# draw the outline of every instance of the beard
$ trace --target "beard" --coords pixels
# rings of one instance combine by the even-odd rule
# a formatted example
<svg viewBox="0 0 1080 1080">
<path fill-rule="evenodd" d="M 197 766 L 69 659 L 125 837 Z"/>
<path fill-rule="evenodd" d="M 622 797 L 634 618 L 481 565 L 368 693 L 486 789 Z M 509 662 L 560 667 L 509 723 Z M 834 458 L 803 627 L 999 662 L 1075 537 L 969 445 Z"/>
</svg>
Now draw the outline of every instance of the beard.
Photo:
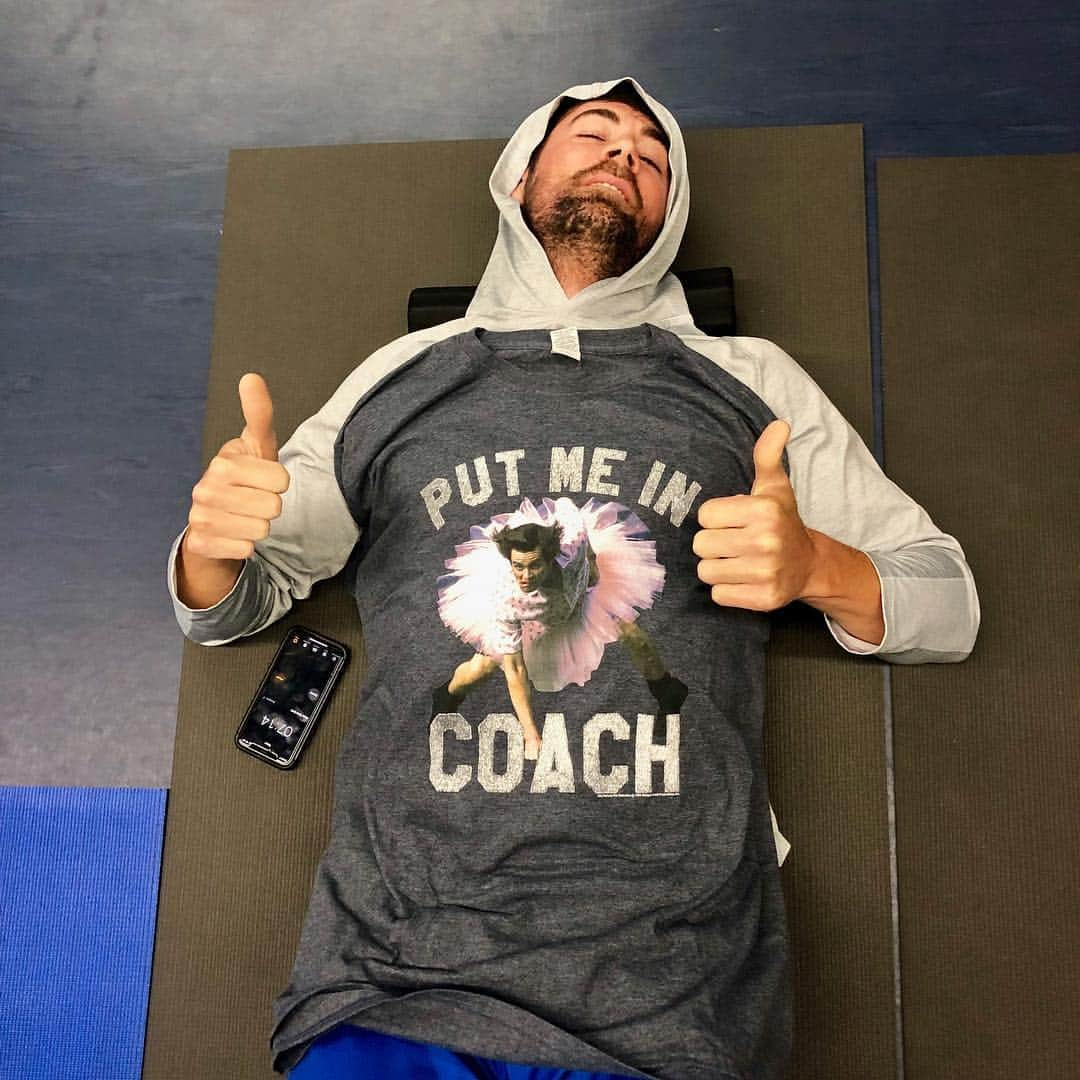
<svg viewBox="0 0 1080 1080">
<path fill-rule="evenodd" d="M 602 188 L 593 193 L 577 191 L 561 194 L 547 206 L 530 205 L 528 184 L 525 201 L 522 207 L 522 216 L 527 225 L 536 236 L 552 262 L 570 260 L 582 263 L 600 279 L 620 276 L 632 267 L 646 251 L 654 238 L 643 238 L 633 215 L 615 203 L 616 197 Z"/>
</svg>

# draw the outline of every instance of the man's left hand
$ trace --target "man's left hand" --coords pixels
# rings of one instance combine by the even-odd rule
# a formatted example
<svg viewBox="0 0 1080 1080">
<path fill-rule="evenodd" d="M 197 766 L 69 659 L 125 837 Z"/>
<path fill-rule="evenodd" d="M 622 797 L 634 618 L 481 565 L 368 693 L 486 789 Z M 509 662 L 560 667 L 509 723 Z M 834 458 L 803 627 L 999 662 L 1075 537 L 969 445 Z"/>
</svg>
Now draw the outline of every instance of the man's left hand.
<svg viewBox="0 0 1080 1080">
<path fill-rule="evenodd" d="M 795 495 L 782 464 L 782 455 L 791 432 L 788 423 L 776 419 L 764 429 L 754 448 L 755 477 L 750 494 L 708 499 L 699 507 L 697 517 L 702 528 L 693 536 L 692 549 L 700 558 L 697 570 L 699 578 L 712 586 L 711 597 L 716 604 L 769 612 L 803 596 L 815 567 L 816 551 L 810 534 L 799 516 Z"/>
</svg>

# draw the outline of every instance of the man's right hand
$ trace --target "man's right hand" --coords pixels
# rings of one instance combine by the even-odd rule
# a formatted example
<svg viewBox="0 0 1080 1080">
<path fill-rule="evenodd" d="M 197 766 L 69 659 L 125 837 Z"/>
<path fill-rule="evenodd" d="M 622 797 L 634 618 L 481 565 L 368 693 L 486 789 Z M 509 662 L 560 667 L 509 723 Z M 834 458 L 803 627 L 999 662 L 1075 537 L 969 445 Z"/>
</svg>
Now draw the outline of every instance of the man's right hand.
<svg viewBox="0 0 1080 1080">
<path fill-rule="evenodd" d="M 254 553 L 254 542 L 269 536 L 271 520 L 280 515 L 282 508 L 281 494 L 290 486 L 290 474 L 278 461 L 277 442 L 273 427 L 273 408 L 267 384 L 258 373 L 248 372 L 239 381 L 239 392 L 245 425 L 241 435 L 223 445 L 193 489 L 188 529 L 183 542 L 183 550 L 206 559 L 245 560 Z"/>
</svg>

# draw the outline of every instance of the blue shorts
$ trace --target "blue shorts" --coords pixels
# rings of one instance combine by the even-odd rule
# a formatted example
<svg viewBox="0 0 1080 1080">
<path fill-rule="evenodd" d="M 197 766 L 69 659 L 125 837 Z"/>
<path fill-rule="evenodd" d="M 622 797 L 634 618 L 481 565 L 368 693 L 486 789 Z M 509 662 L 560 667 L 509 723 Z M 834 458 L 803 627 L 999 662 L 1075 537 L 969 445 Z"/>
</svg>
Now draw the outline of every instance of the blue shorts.
<svg viewBox="0 0 1080 1080">
<path fill-rule="evenodd" d="M 296 1067 L 288 1071 L 288 1080 L 625 1080 L 617 1074 L 601 1073 L 508 1063 L 458 1052 L 442 1046 L 400 1038 L 342 1022 L 313 1041 Z"/>
</svg>

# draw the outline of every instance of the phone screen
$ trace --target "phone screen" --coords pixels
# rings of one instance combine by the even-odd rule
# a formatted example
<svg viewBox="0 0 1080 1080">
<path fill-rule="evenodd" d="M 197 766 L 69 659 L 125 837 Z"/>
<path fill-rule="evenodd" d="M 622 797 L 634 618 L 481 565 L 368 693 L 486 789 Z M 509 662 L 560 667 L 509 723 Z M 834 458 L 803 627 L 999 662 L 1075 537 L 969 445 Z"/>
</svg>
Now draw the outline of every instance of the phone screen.
<svg viewBox="0 0 1080 1080">
<path fill-rule="evenodd" d="M 339 643 L 296 626 L 289 631 L 256 694 L 236 735 L 236 741 L 244 749 L 280 766 L 293 764 L 313 727 L 345 660 L 345 648 Z"/>
</svg>

